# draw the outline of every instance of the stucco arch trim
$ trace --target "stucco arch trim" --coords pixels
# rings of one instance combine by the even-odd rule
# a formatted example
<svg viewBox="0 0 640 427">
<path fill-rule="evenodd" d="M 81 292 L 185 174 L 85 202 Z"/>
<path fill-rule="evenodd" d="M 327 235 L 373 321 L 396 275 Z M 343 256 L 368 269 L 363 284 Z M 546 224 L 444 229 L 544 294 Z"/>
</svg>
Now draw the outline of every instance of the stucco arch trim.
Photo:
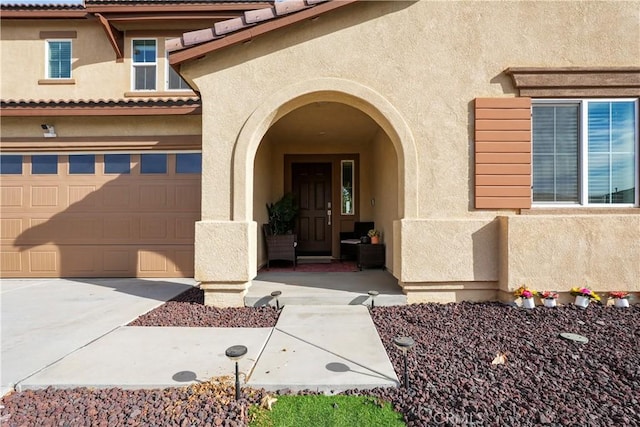
<svg viewBox="0 0 640 427">
<path fill-rule="evenodd" d="M 375 90 L 354 81 L 336 78 L 318 78 L 295 83 L 286 87 L 263 100 L 258 108 L 253 112 L 245 123 L 236 142 L 233 160 L 233 208 L 232 217 L 234 221 L 252 221 L 253 203 L 253 175 L 254 159 L 262 139 L 270 127 L 283 116 L 296 109 L 312 102 L 324 101 L 329 102 L 340 102 L 358 109 L 369 115 L 389 137 L 396 151 L 398 160 L 398 218 L 418 218 L 418 179 L 417 152 L 412 132 L 396 108 L 383 96 Z"/>
</svg>

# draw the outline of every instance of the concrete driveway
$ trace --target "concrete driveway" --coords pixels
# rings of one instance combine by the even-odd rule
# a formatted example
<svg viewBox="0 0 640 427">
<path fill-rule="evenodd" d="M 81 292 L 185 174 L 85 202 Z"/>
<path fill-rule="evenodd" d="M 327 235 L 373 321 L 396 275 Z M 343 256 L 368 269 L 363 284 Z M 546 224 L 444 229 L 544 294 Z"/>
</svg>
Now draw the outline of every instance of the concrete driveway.
<svg viewBox="0 0 640 427">
<path fill-rule="evenodd" d="M 1 370 L 0 383 L 2 396 L 13 389 L 15 385 L 73 352 L 158 306 L 196 284 L 193 279 L 100 279 L 3 279 L 0 284 L 1 326 Z"/>
</svg>

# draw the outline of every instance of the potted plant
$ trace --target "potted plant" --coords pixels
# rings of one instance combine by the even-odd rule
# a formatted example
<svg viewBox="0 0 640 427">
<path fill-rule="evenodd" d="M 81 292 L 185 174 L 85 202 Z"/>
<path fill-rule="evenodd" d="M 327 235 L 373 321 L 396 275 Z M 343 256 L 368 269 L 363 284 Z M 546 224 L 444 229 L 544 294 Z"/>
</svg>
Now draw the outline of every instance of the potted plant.
<svg viewBox="0 0 640 427">
<path fill-rule="evenodd" d="M 368 237 L 370 238 L 371 244 L 379 244 L 380 242 L 380 233 L 379 231 L 375 229 L 372 229 L 368 231 Z"/>
<path fill-rule="evenodd" d="M 621 308 L 625 308 L 629 307 L 629 303 L 628 299 L 630 295 L 629 292 L 625 291 L 613 291 L 609 293 L 609 298 L 610 298 L 614 299 L 614 303 L 615 307 Z"/>
<path fill-rule="evenodd" d="M 298 208 L 295 204 L 294 196 L 290 193 L 286 193 L 281 199 L 274 203 L 268 204 L 266 206 L 268 214 L 268 222 L 272 235 L 278 235 L 293 234 L 293 230 L 295 226 L 295 222 L 298 212 Z"/>
<path fill-rule="evenodd" d="M 554 291 L 544 291 L 539 294 L 542 300 L 545 307 L 550 307 L 548 308 L 556 307 L 557 303 L 558 293 Z"/>
<path fill-rule="evenodd" d="M 535 308 L 535 303 L 534 298 L 537 294 L 537 292 L 528 288 L 526 285 L 523 285 L 517 289 L 514 293 L 515 296 L 521 298 L 523 307 L 529 309 Z"/>
<path fill-rule="evenodd" d="M 575 297 L 574 304 L 579 307 L 583 308 L 587 308 L 587 307 L 592 300 L 598 302 L 601 300 L 600 296 L 591 290 L 585 287 L 574 287 L 570 289 L 570 294 Z"/>
<path fill-rule="evenodd" d="M 266 205 L 268 216 L 268 224 L 264 224 L 263 227 L 267 249 L 267 268 L 269 268 L 271 260 L 283 260 L 292 261 L 295 269 L 296 263 L 296 251 L 297 241 L 296 236 L 293 232 L 298 211 L 293 195 L 288 193 L 276 202 Z"/>
</svg>

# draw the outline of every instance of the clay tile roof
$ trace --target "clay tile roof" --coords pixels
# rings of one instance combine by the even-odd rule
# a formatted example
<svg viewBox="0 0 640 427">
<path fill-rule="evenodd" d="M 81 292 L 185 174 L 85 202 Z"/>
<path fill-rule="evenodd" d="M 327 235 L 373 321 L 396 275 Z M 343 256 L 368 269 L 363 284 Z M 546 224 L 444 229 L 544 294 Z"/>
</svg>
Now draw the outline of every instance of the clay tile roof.
<svg viewBox="0 0 640 427">
<path fill-rule="evenodd" d="M 64 9 L 77 9 L 84 10 L 86 6 L 123 5 L 129 5 L 133 6 L 142 4 L 149 5 L 162 5 L 169 4 L 176 5 L 183 4 L 188 5 L 246 4 L 258 4 L 268 2 L 270 0 L 84 0 L 18 0 L 0 0 L 0 7 L 3 9 L 21 10 Z"/>
<path fill-rule="evenodd" d="M 85 0 L 86 5 L 98 5 L 117 4 L 121 5 L 126 4 L 199 4 L 234 4 L 259 3 L 263 3 L 270 0 Z"/>
<path fill-rule="evenodd" d="M 212 27 L 185 33 L 179 38 L 170 39 L 165 42 L 166 51 L 173 52 L 185 50 L 215 41 L 221 41 L 217 45 L 207 46 L 202 49 L 197 49 L 193 54 L 175 55 L 171 59 L 171 64 L 177 64 L 220 48 L 249 40 L 253 37 L 275 29 L 290 25 L 301 20 L 312 18 L 327 11 L 352 3 L 358 0 L 276 0 L 271 7 L 247 11 L 240 17 L 217 22 Z M 223 40 L 231 35 L 237 36 L 230 40 Z"/>
<path fill-rule="evenodd" d="M 20 10 L 27 9 L 31 10 L 36 9 L 40 10 L 44 9 L 63 10 L 84 10 L 84 5 L 82 0 L 55 1 L 51 0 L 24 0 L 8 1 L 2 0 L 0 3 L 0 7 L 4 10 L 10 9 L 13 10 Z"/>
<path fill-rule="evenodd" d="M 103 99 L 95 100 L 0 100 L 0 108 L 3 116 L 37 115 L 41 113 L 56 115 L 139 115 L 156 114 L 199 114 L 201 110 L 201 102 L 199 98 L 188 98 L 172 99 L 162 98 L 164 99 L 124 100 Z"/>
<path fill-rule="evenodd" d="M 199 105 L 200 101 L 198 98 L 164 99 L 126 100 L 105 100 L 101 99 L 97 100 L 4 100 L 0 101 L 1 108 L 37 106 L 56 106 L 60 107 L 65 106 L 129 106 L 152 105 L 161 105 L 165 106 L 178 105 Z"/>
</svg>

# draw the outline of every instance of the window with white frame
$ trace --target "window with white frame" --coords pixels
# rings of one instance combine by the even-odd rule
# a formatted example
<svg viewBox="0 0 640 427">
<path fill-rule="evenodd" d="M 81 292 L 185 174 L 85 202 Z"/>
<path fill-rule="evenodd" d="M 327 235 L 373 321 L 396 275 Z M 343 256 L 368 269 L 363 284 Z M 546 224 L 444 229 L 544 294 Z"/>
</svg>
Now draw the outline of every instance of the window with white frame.
<svg viewBox="0 0 640 427">
<path fill-rule="evenodd" d="M 167 63 L 166 72 L 166 89 L 171 90 L 190 91 L 191 89 L 188 85 L 180 76 L 169 64 L 168 52 L 166 58 L 166 65 Z"/>
<path fill-rule="evenodd" d="M 535 100 L 532 106 L 532 130 L 533 202 L 537 204 L 567 204 L 597 206 L 638 206 L 639 169 L 638 124 L 638 99 L 582 99 L 578 100 Z"/>
<path fill-rule="evenodd" d="M 72 40 L 47 40 L 46 43 L 46 78 L 51 79 L 71 79 L 72 48 Z"/>
<path fill-rule="evenodd" d="M 132 89 L 141 91 L 150 90 L 156 90 L 157 68 L 157 43 L 155 39 L 134 39 L 132 42 Z"/>
</svg>

